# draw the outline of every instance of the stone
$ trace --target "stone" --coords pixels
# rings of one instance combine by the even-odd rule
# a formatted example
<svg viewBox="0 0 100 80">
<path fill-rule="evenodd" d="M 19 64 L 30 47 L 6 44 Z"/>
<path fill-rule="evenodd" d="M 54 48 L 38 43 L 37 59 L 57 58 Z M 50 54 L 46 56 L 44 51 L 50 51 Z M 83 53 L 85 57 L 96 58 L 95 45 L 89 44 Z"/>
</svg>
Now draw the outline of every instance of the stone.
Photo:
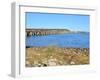
<svg viewBox="0 0 100 80">
<path fill-rule="evenodd" d="M 73 61 L 71 61 L 70 64 L 74 65 L 76 63 Z"/>
<path fill-rule="evenodd" d="M 54 59 L 49 59 L 48 62 L 49 66 L 56 66 L 57 65 L 56 61 L 58 60 Z"/>
</svg>

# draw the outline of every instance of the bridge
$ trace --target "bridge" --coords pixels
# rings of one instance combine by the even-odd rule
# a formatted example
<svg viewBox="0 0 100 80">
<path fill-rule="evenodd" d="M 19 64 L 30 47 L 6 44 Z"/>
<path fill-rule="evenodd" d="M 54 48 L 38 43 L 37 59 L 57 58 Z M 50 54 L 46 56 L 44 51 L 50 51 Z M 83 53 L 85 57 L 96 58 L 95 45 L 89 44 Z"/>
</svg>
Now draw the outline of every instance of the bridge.
<svg viewBox="0 0 100 80">
<path fill-rule="evenodd" d="M 39 36 L 46 35 L 57 34 L 61 34 L 64 33 L 62 34 L 70 32 L 69 30 L 65 29 L 26 29 L 26 36 Z"/>
</svg>

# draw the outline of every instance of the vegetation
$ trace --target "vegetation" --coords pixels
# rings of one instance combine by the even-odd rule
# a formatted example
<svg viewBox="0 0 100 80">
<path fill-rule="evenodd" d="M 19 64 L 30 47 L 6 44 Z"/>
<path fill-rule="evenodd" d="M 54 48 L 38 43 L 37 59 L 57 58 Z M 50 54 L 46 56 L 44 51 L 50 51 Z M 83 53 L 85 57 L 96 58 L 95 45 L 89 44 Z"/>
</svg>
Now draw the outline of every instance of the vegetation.
<svg viewBox="0 0 100 80">
<path fill-rule="evenodd" d="M 26 67 L 35 67 L 50 66 L 54 66 L 69 65 L 78 65 L 89 64 L 89 48 L 62 48 L 54 46 L 50 46 L 48 47 L 38 47 L 26 48 Z"/>
</svg>

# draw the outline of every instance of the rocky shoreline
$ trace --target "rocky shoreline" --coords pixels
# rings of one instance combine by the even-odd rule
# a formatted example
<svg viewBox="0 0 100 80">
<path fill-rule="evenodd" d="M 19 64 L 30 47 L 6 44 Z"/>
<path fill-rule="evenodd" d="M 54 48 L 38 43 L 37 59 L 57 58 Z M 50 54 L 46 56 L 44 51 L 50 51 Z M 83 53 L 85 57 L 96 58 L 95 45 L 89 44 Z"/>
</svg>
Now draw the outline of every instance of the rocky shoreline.
<svg viewBox="0 0 100 80">
<path fill-rule="evenodd" d="M 32 47 L 26 48 L 26 62 L 25 60 L 26 67 L 42 67 L 51 66 L 55 66 L 70 65 L 80 65 L 89 64 L 89 48 L 63 48 L 52 46 L 48 47 Z"/>
</svg>

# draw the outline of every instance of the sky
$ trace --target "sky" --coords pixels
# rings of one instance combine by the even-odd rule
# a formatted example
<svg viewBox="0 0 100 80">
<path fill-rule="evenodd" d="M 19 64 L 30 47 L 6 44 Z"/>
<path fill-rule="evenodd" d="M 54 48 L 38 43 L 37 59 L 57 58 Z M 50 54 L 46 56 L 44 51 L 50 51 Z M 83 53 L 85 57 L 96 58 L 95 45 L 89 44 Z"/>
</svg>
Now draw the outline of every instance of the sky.
<svg viewBox="0 0 100 80">
<path fill-rule="evenodd" d="M 47 13 L 42 13 L 30 12 L 26 12 L 25 19 L 26 17 L 25 21 L 26 19 L 25 25 L 26 23 L 26 28 L 29 28 L 42 29 L 40 28 L 45 29 L 68 29 L 72 31 L 84 31 L 89 32 L 89 21 L 90 23 L 89 19 L 90 21 L 90 16 L 88 15 L 82 15 L 76 14 L 78 15 L 74 14 L 59 14 L 51 13 L 53 14 Z"/>
</svg>

